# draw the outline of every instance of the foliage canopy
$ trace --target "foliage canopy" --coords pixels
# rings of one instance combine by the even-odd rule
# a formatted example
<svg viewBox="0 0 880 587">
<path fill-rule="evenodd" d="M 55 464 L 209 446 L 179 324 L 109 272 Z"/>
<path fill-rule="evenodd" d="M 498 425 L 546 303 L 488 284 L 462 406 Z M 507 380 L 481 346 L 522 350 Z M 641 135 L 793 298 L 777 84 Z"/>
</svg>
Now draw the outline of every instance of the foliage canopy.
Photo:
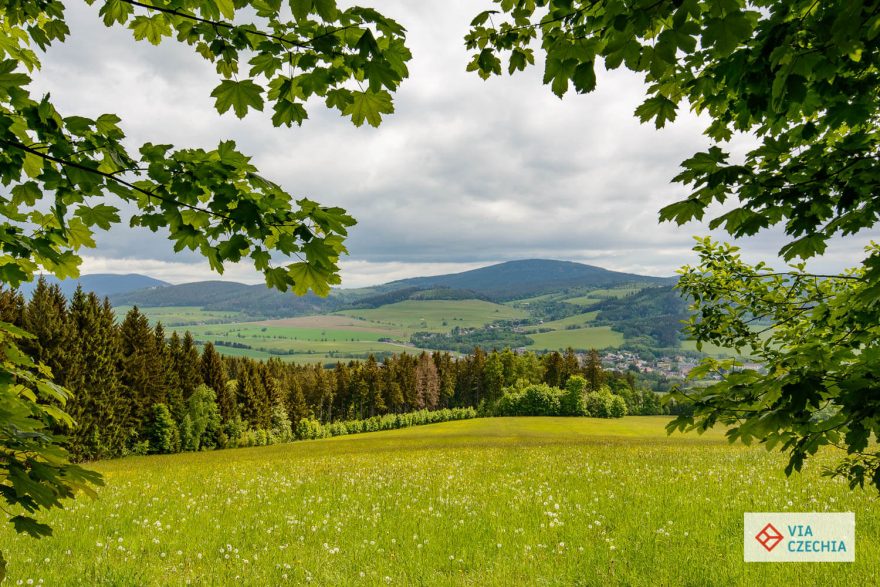
<svg viewBox="0 0 880 587">
<path fill-rule="evenodd" d="M 789 263 L 822 255 L 833 237 L 851 235 L 876 226 L 880 212 L 880 10 L 877 0 L 595 0 L 494 0 L 500 9 L 481 12 L 472 22 L 466 41 L 474 56 L 468 67 L 485 79 L 502 73 L 502 57 L 511 75 L 536 62 L 535 40 L 539 41 L 544 63 L 544 81 L 560 98 L 570 90 L 590 93 L 596 86 L 596 66 L 601 62 L 607 70 L 625 67 L 644 76 L 648 94 L 634 114 L 659 128 L 674 120 L 683 104 L 710 120 L 705 132 L 712 146 L 687 158 L 675 180 L 691 189 L 687 198 L 662 208 L 660 218 L 680 224 L 712 215 L 707 225 L 741 238 L 778 225 L 787 237 L 779 255 Z M 880 454 L 868 444 L 871 435 L 880 440 L 880 403 L 873 399 L 880 386 L 877 369 L 880 314 L 880 247 L 869 245 L 862 265 L 838 276 L 811 275 L 801 261 L 779 274 L 762 263 L 752 267 L 741 260 L 736 248 L 701 239 L 696 249 L 702 263 L 682 269 L 681 290 L 692 298 L 696 314 L 687 327 L 698 343 L 711 342 L 747 352 L 763 363 L 764 369 L 745 369 L 733 362 L 706 361 L 694 376 L 716 371 L 723 381 L 689 397 L 697 407 L 694 417 L 681 416 L 670 429 L 707 429 L 719 421 L 731 426 L 730 439 L 757 440 L 790 453 L 789 474 L 822 445 L 835 444 L 850 454 L 833 473 L 848 475 L 853 486 L 870 482 L 880 490 Z M 758 143 L 737 161 L 726 144 L 737 133 L 749 133 Z"/>
</svg>

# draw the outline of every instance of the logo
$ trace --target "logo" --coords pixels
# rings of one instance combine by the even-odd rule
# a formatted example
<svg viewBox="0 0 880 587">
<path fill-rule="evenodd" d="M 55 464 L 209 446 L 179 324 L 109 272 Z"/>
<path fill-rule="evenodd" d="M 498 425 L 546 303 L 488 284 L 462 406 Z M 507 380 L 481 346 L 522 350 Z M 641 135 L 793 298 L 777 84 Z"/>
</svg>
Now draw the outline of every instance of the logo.
<svg viewBox="0 0 880 587">
<path fill-rule="evenodd" d="M 853 562 L 855 558 L 855 514 L 851 512 L 835 513 L 806 513 L 779 512 L 775 513 L 744 513 L 744 562 Z"/>
<path fill-rule="evenodd" d="M 769 523 L 754 537 L 769 553 L 784 539 L 783 535 L 771 524 Z"/>
</svg>

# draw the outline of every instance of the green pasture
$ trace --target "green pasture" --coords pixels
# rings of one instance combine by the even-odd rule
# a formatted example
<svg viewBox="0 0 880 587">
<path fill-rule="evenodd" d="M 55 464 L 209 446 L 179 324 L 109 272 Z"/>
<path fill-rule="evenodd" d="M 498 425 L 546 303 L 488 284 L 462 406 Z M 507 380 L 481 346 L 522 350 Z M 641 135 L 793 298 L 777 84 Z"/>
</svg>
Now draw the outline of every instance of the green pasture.
<svg viewBox="0 0 880 587">
<path fill-rule="evenodd" d="M 510 320 L 528 318 L 528 312 L 510 306 L 479 300 L 408 300 L 372 309 L 342 311 L 337 314 L 360 318 L 372 323 L 404 330 L 407 335 L 417 331 L 447 332 L 456 327 L 475 328 L 501 320 Z"/>
<path fill-rule="evenodd" d="M 81 497 L 41 519 L 54 527 L 54 536 L 38 540 L 15 534 L 8 523 L 0 529 L 0 544 L 9 563 L 8 585 L 356 585 L 603 585 L 650 586 L 665 585 L 873 585 L 880 574 L 880 531 L 875 492 L 849 490 L 845 482 L 821 476 L 822 466 L 832 464 L 838 455 L 826 450 L 809 461 L 804 473 L 784 476 L 784 458 L 757 447 L 729 446 L 720 433 L 666 436 L 663 417 L 630 417 L 619 420 L 532 418 L 481 419 L 269 447 L 125 459 L 92 464 L 107 480 L 96 500 Z M 747 564 L 742 561 L 744 511 L 853 511 L 856 516 L 856 563 Z"/>
<path fill-rule="evenodd" d="M 576 349 L 600 349 L 620 346 L 624 341 L 623 334 L 612 330 L 610 326 L 596 326 L 565 330 L 559 330 L 543 333 L 532 333 L 528 335 L 535 342 L 527 348 L 531 350 L 564 350 L 570 347 Z"/>
<path fill-rule="evenodd" d="M 598 312 L 587 312 L 582 314 L 578 314 L 554 321 L 549 321 L 539 324 L 529 326 L 524 329 L 527 332 L 536 332 L 542 329 L 564 330 L 566 328 L 572 326 L 583 326 L 588 324 L 595 320 Z"/>
<path fill-rule="evenodd" d="M 165 326 L 182 326 L 231 322 L 247 320 L 247 316 L 239 312 L 206 310 L 195 306 L 169 306 L 167 307 L 139 307 L 140 311 L 154 324 L 159 321 Z M 121 322 L 125 315 L 133 306 L 115 306 L 114 310 Z"/>
</svg>

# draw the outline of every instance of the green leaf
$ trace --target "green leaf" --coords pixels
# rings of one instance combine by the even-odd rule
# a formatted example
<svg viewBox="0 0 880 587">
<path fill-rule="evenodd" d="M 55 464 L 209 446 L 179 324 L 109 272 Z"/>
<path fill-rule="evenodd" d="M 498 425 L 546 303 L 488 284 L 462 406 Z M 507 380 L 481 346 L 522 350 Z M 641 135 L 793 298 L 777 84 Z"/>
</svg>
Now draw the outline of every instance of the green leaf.
<svg viewBox="0 0 880 587">
<path fill-rule="evenodd" d="M 785 245 L 780 250 L 780 255 L 787 261 L 797 257 L 803 259 L 807 259 L 814 256 L 823 254 L 827 247 L 827 237 L 821 234 L 814 234 L 805 236 Z"/>
<path fill-rule="evenodd" d="M 215 108 L 222 114 L 232 108 L 238 118 L 243 118 L 247 113 L 249 107 L 259 111 L 263 110 L 262 88 L 249 79 L 240 81 L 224 80 L 219 84 L 210 95 L 216 98 Z"/>
<path fill-rule="evenodd" d="M 704 46 L 712 46 L 716 54 L 727 55 L 737 48 L 744 40 L 750 36 L 753 30 L 753 22 L 749 15 L 743 12 L 733 12 L 722 18 L 711 18 L 707 20 L 702 38 Z"/>
<path fill-rule="evenodd" d="M 363 125 L 364 121 L 368 122 L 372 127 L 378 127 L 382 120 L 381 114 L 389 114 L 394 112 L 393 106 L 390 94 L 386 91 L 375 92 L 369 90 L 362 92 L 354 92 L 352 95 L 352 102 L 343 110 L 343 115 L 350 116 L 354 124 L 359 127 Z"/>
<path fill-rule="evenodd" d="M 104 204 L 98 204 L 93 206 L 82 205 L 76 209 L 75 214 L 88 226 L 97 226 L 103 230 L 109 230 L 112 225 L 120 222 L 120 218 L 116 207 Z"/>
<path fill-rule="evenodd" d="M 305 20 L 311 12 L 314 0 L 288 0 L 293 14 L 297 21 Z"/>
<path fill-rule="evenodd" d="M 328 275 L 323 271 L 305 262 L 288 265 L 288 274 L 293 281 L 293 290 L 298 295 L 305 295 L 310 289 L 316 294 L 323 297 L 329 294 L 331 289 L 328 280 Z"/>
<path fill-rule="evenodd" d="M 662 208 L 659 215 L 660 221 L 672 221 L 679 225 L 685 224 L 687 222 L 694 219 L 702 219 L 705 211 L 705 205 L 698 200 L 690 199 L 677 202 Z"/>
<path fill-rule="evenodd" d="M 170 24 L 166 15 L 159 13 L 151 16 L 137 16 L 133 19 L 129 28 L 133 31 L 134 39 L 139 40 L 147 39 L 152 45 L 159 45 L 163 36 L 171 36 L 172 32 Z"/>
<path fill-rule="evenodd" d="M 575 69 L 572 79 L 573 85 L 578 93 L 587 93 L 593 91 L 596 86 L 596 77 L 593 62 L 586 62 L 578 65 Z"/>
<path fill-rule="evenodd" d="M 656 95 L 647 99 L 636 109 L 635 113 L 643 123 L 651 119 L 655 119 L 655 127 L 659 129 L 663 127 L 667 121 L 674 121 L 676 117 L 677 104 L 662 95 Z"/>
<path fill-rule="evenodd" d="M 279 126 L 283 125 L 290 127 L 294 122 L 299 127 L 308 116 L 306 111 L 302 104 L 289 101 L 285 99 L 277 101 L 273 108 L 274 112 L 272 120 L 274 126 Z"/>
</svg>

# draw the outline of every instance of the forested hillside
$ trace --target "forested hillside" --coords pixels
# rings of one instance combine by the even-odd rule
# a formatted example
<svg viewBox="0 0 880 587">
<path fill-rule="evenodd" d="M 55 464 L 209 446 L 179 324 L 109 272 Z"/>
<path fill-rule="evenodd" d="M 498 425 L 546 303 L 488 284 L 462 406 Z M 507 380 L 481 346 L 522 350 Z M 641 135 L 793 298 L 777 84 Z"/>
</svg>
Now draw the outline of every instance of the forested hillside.
<svg viewBox="0 0 880 587">
<path fill-rule="evenodd" d="M 477 346 L 470 355 L 457 359 L 448 353 L 399 354 L 377 361 L 372 355 L 365 361 L 338 362 L 332 370 L 320 365 L 287 364 L 276 358 L 263 362 L 243 357 L 221 356 L 209 341 L 200 351 L 190 332 L 167 334 L 161 323 L 151 326 L 145 314 L 133 307 L 119 323 L 110 302 L 78 288 L 69 303 L 58 286 L 39 282 L 29 302 L 17 291 L 0 291 L 0 320 L 19 326 L 37 335 L 23 344 L 25 351 L 51 368 L 56 381 L 75 393 L 67 408 L 78 423 L 67 443 L 77 459 L 92 459 L 136 453 L 163 452 L 268 443 L 289 439 L 298 426 L 312 426 L 441 408 L 478 408 L 485 413 L 545 413 L 549 410 L 589 413 L 588 396 L 594 392 L 593 415 L 614 415 L 610 408 L 613 398 L 625 413 L 659 413 L 660 407 L 655 393 L 639 387 L 631 374 L 604 373 L 596 353 L 583 364 L 571 349 L 565 353 L 514 353 L 508 349 L 486 353 Z M 586 379 L 583 387 L 575 388 L 577 395 L 587 394 L 566 409 L 562 390 L 576 374 Z"/>
</svg>

